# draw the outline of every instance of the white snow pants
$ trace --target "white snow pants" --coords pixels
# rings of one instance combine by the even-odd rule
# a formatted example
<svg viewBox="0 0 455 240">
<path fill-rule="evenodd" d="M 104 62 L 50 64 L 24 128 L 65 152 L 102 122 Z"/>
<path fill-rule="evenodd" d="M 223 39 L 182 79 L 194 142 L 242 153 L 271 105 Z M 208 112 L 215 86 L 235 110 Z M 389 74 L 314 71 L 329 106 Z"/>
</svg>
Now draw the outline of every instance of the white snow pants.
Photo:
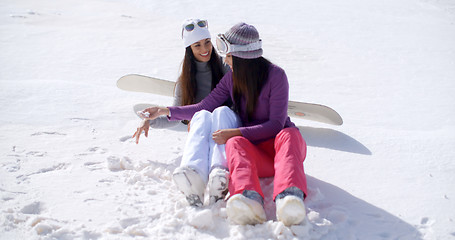
<svg viewBox="0 0 455 240">
<path fill-rule="evenodd" d="M 237 128 L 240 126 L 241 122 L 238 116 L 230 108 L 223 106 L 215 109 L 212 113 L 206 110 L 202 110 L 194 114 L 190 124 L 190 129 L 183 154 L 182 160 L 180 166 L 183 167 L 189 167 L 195 170 L 199 173 L 206 184 L 207 184 L 210 171 L 214 168 L 220 168 L 228 170 L 225 149 L 225 144 L 219 145 L 214 142 L 212 138 L 212 133 L 219 129 Z"/>
</svg>

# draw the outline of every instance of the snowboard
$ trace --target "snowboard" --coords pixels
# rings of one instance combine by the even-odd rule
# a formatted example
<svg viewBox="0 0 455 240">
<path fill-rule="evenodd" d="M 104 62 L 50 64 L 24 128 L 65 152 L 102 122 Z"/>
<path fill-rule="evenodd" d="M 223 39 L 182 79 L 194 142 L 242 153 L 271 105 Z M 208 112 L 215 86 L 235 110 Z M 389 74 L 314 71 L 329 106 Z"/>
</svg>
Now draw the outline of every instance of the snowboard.
<svg viewBox="0 0 455 240">
<path fill-rule="evenodd" d="M 130 74 L 122 77 L 117 81 L 117 87 L 123 90 L 135 92 L 143 92 L 172 97 L 174 93 L 175 86 L 175 82 L 136 74 Z M 288 116 L 298 118 L 320 122 L 335 125 L 342 125 L 343 121 L 340 115 L 336 111 L 329 107 L 324 105 L 311 103 L 292 101 L 288 101 Z M 139 104 L 135 106 L 134 110 L 138 109 L 143 106 L 147 106 L 147 104 Z M 145 108 L 138 110 L 139 111 Z"/>
</svg>

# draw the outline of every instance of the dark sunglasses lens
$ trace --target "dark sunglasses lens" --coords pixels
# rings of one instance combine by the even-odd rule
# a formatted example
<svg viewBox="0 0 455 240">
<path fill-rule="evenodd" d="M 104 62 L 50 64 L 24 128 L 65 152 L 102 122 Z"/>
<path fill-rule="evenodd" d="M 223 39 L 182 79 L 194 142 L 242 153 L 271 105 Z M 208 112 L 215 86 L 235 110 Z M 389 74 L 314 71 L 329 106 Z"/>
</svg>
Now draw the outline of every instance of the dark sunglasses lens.
<svg viewBox="0 0 455 240">
<path fill-rule="evenodd" d="M 207 22 L 205 21 L 200 21 L 196 24 L 198 24 L 198 26 L 202 28 L 207 26 Z"/>
<path fill-rule="evenodd" d="M 185 26 L 185 30 L 188 31 L 192 31 L 194 28 L 195 27 L 194 24 L 189 24 Z"/>
</svg>

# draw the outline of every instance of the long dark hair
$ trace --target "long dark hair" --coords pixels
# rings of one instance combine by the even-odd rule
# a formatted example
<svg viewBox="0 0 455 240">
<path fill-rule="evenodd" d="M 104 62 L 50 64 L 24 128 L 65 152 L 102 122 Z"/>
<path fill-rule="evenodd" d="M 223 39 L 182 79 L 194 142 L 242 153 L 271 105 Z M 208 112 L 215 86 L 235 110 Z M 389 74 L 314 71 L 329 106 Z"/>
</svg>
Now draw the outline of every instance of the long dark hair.
<svg viewBox="0 0 455 240">
<path fill-rule="evenodd" d="M 269 69 L 271 62 L 266 59 L 262 57 L 257 58 L 253 59 L 245 59 L 232 56 L 233 72 L 233 85 L 234 109 L 239 115 L 242 111 L 246 111 L 249 120 L 251 120 L 253 117 L 254 110 L 258 100 L 258 98 L 262 88 L 266 82 L 268 78 L 269 73 Z M 242 109 L 241 102 L 242 96 L 246 101 L 246 109 Z"/>
<path fill-rule="evenodd" d="M 196 103 L 195 100 L 197 91 L 196 72 L 197 72 L 196 68 L 195 59 L 191 46 L 188 46 L 185 50 L 185 54 L 184 59 L 182 63 L 182 68 L 181 73 L 178 79 L 180 83 L 181 92 L 182 96 L 182 106 Z M 223 76 L 222 65 L 220 58 L 216 52 L 216 51 L 212 45 L 212 50 L 211 57 L 208 63 L 212 73 L 212 80 L 211 89 L 213 89 Z"/>
</svg>

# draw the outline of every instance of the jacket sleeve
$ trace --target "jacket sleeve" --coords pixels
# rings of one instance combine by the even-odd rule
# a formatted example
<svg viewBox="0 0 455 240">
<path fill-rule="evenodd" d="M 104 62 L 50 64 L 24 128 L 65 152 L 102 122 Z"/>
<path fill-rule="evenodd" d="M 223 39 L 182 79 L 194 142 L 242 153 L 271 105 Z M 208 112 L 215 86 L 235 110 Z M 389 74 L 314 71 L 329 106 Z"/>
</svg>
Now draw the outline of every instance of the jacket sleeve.
<svg viewBox="0 0 455 240">
<path fill-rule="evenodd" d="M 150 120 L 150 127 L 153 128 L 157 129 L 170 128 L 174 127 L 180 124 L 180 121 L 172 121 L 168 119 L 169 118 L 165 116 L 161 116 L 153 120 Z M 173 102 L 173 106 L 180 106 L 182 105 L 181 94 L 180 84 L 178 81 L 176 84 Z"/>
<path fill-rule="evenodd" d="M 243 136 L 252 142 L 258 142 L 266 140 L 274 137 L 283 129 L 288 118 L 287 111 L 288 106 L 289 86 L 288 80 L 284 70 L 280 69 L 272 72 L 271 73 L 268 80 L 268 84 L 270 84 L 270 90 L 269 101 L 266 105 L 269 109 L 269 116 L 268 120 L 262 123 L 250 126 L 244 127 L 240 127 L 240 130 Z"/>
<path fill-rule="evenodd" d="M 230 72 L 225 75 L 207 97 L 206 97 L 200 102 L 196 104 L 183 106 L 176 106 L 168 107 L 170 111 L 170 117 L 167 117 L 171 120 L 191 120 L 194 114 L 199 111 L 204 110 L 211 112 L 216 108 L 222 105 L 226 100 L 230 98 L 230 92 L 232 88 L 232 72 Z"/>
</svg>

